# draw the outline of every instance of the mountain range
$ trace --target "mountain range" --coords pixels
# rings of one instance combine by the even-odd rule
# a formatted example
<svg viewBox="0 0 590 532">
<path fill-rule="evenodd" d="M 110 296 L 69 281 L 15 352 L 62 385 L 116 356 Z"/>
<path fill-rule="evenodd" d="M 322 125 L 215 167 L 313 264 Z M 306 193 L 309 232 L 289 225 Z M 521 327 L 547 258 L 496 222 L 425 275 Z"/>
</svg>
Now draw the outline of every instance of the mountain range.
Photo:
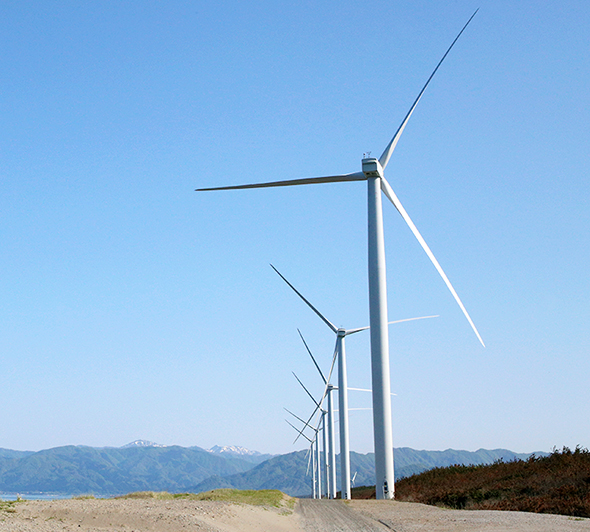
<svg viewBox="0 0 590 532">
<path fill-rule="evenodd" d="M 306 475 L 308 458 L 305 450 L 277 456 L 263 454 L 238 447 L 214 447 L 208 450 L 198 447 L 165 446 L 142 440 L 138 440 L 120 448 L 97 448 L 82 446 L 65 446 L 35 452 L 0 449 L 0 492 L 35 493 L 116 495 L 137 491 L 197 492 L 224 487 L 243 489 L 278 489 L 290 495 L 304 495 L 309 493 L 309 479 Z M 396 479 L 433 468 L 456 464 L 484 464 L 500 460 L 527 459 L 530 454 L 519 454 L 506 450 L 479 450 L 474 452 L 453 450 L 439 451 L 419 451 L 408 448 L 395 449 Z M 351 470 L 357 486 L 374 484 L 374 457 L 372 453 L 362 454 L 352 452 L 351 457 Z"/>
</svg>

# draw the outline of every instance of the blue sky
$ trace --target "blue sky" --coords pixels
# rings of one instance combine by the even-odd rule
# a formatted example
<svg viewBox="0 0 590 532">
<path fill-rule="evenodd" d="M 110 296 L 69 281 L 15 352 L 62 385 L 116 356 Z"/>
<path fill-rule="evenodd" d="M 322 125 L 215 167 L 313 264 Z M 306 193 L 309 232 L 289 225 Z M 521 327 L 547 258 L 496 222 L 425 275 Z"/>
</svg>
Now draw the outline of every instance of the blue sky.
<svg viewBox="0 0 590 532">
<path fill-rule="evenodd" d="M 331 333 L 269 268 L 271 262 L 338 327 L 368 326 L 366 192 L 363 182 L 267 190 L 196 193 L 195 188 L 359 171 L 364 151 L 379 156 L 444 51 L 476 7 L 480 10 L 435 77 L 410 120 L 385 175 L 453 283 L 487 344 L 482 348 L 439 276 L 392 205 L 384 205 L 390 320 L 439 313 L 436 319 L 391 326 L 390 337 L 394 445 L 425 449 L 502 447 L 521 452 L 590 444 L 587 406 L 590 402 L 589 241 L 590 5 L 583 1 L 381 2 L 361 2 L 25 2 L 3 2 L 0 8 L 0 184 L 0 357 L 0 447 L 35 450 L 62 445 L 120 446 L 138 438 L 187 446 L 240 445 L 274 454 L 296 450 L 283 406 L 305 417 L 313 405 L 292 376 L 292 370 L 318 395 L 323 386 L 297 335 L 298 326 L 325 370 L 335 342 Z M 348 339 L 349 386 L 370 387 L 369 338 L 360 334 Z M 373 451 L 371 413 L 363 410 L 351 412 L 351 445 L 358 452 Z M 370 395 L 351 392 L 351 407 L 369 407 Z"/>
</svg>

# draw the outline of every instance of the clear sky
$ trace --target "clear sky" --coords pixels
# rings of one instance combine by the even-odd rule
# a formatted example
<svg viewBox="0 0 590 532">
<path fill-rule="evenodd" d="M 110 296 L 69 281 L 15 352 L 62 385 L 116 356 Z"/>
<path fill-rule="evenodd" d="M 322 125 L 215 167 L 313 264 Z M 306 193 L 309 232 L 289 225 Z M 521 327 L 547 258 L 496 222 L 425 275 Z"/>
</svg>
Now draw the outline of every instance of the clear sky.
<svg viewBox="0 0 590 532">
<path fill-rule="evenodd" d="M 120 446 L 138 438 L 186 446 L 240 445 L 264 452 L 282 453 L 304 448 L 285 421 L 284 406 L 305 417 L 313 406 L 291 374 L 292 370 L 317 394 L 323 386 L 297 334 L 299 326 L 325 371 L 330 363 L 334 336 L 270 269 L 271 262 L 336 325 L 350 328 L 368 325 L 366 184 L 346 183 L 266 190 L 196 193 L 197 188 L 359 171 L 363 152 L 379 156 L 444 51 L 476 7 L 480 10 L 435 77 L 410 120 L 385 175 L 450 278 L 487 344 L 484 350 L 422 249 L 391 204 L 383 204 L 390 320 L 438 313 L 440 317 L 390 328 L 394 444 L 421 449 L 507 448 L 521 452 L 590 444 L 590 326 L 590 230 L 588 170 L 590 166 L 590 4 L 586 0 L 554 2 L 491 0 L 416 1 L 232 2 L 135 1 L 43 2 L 9 0 L 0 4 L 0 359 L 0 447 L 32 451 L 62 445 Z M 350 387 L 370 387 L 369 334 L 352 336 L 347 343 Z M 369 453 L 373 446 L 371 412 L 354 410 L 350 417 L 352 450 Z M 351 391 L 350 407 L 370 407 L 370 395 Z"/>
</svg>

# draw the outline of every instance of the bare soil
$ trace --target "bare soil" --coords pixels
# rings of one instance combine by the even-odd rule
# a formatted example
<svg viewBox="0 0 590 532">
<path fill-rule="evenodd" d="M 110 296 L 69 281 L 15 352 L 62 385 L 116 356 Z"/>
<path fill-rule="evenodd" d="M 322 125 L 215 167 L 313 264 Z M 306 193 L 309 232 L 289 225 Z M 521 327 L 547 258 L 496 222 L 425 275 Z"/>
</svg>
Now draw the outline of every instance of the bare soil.
<svg viewBox="0 0 590 532">
<path fill-rule="evenodd" d="M 141 499 L 118 499 L 90 500 L 30 501 L 18 503 L 0 511 L 0 532 L 176 532 L 180 531 L 221 532 L 299 532 L 328 532 L 336 530 L 413 532 L 417 531 L 440 532 L 509 532 L 569 532 L 590 531 L 590 520 L 563 516 L 522 512 L 450 510 L 413 503 L 368 500 L 340 501 L 298 501 L 294 512 L 284 508 L 259 507 L 225 502 Z"/>
</svg>

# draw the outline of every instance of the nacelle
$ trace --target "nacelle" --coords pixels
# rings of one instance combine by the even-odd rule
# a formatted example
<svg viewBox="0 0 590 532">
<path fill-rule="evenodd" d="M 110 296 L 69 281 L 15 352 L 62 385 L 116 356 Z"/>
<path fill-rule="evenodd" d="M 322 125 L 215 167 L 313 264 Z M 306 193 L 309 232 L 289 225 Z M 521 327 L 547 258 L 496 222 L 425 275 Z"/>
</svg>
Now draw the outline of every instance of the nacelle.
<svg viewBox="0 0 590 532">
<path fill-rule="evenodd" d="M 375 158 L 366 158 L 362 160 L 362 171 L 367 178 L 372 177 L 381 177 L 383 174 L 383 170 L 379 161 Z"/>
</svg>

